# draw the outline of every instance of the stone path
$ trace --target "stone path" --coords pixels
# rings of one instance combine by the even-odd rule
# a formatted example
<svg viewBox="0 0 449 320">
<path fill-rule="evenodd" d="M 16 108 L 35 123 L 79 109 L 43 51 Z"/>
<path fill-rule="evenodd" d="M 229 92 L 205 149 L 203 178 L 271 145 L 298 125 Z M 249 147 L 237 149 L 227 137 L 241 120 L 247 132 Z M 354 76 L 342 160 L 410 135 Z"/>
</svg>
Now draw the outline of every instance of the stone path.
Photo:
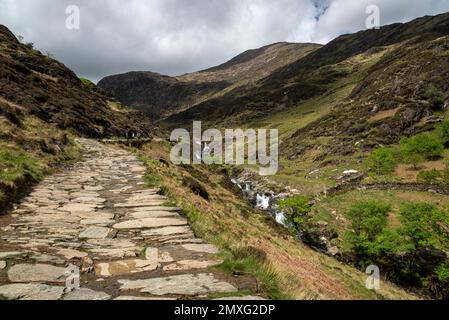
<svg viewBox="0 0 449 320">
<path fill-rule="evenodd" d="M 121 149 L 104 145 L 92 140 L 79 139 L 86 153 L 83 160 L 64 172 L 47 178 L 31 193 L 11 215 L 0 217 L 0 297 L 8 299 L 39 299 L 96 300 L 115 299 L 119 300 L 197 298 L 219 293 L 230 295 L 243 289 L 247 290 L 255 286 L 252 279 L 234 277 L 210 268 L 222 262 L 217 258 L 218 249 L 195 237 L 180 210 L 166 205 L 167 199 L 159 194 L 159 189 L 146 189 L 143 179 L 145 168 L 136 157 Z M 80 272 L 80 288 L 75 290 L 77 273 Z"/>
</svg>

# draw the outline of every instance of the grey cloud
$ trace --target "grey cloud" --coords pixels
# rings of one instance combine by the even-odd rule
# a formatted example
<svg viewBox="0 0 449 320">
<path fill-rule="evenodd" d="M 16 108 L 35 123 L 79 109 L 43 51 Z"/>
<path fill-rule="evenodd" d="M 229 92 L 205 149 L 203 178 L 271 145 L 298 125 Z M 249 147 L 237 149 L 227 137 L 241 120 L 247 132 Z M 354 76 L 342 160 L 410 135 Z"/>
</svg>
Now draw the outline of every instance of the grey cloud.
<svg viewBox="0 0 449 320">
<path fill-rule="evenodd" d="M 381 5 L 382 23 L 410 19 L 427 13 L 432 14 L 449 10 L 449 3 L 445 0 L 394 0 L 224 0 L 107 0 L 0 0 L 0 23 L 10 27 L 15 34 L 23 35 L 27 41 L 34 42 L 39 49 L 50 52 L 80 75 L 96 81 L 107 75 L 134 70 L 149 70 L 172 75 L 195 71 L 221 63 L 245 50 L 280 41 L 311 42 L 326 42 L 343 33 L 355 31 L 364 27 L 365 14 L 364 9 L 367 3 Z M 65 10 L 68 5 L 78 5 L 81 10 L 81 28 L 78 32 L 65 29 Z"/>
</svg>

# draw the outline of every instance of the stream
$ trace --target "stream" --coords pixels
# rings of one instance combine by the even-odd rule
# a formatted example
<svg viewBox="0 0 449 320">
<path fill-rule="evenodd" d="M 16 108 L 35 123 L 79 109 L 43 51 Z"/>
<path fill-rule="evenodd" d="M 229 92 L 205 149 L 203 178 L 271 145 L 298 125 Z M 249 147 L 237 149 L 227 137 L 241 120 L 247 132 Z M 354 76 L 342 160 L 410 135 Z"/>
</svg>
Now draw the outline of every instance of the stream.
<svg viewBox="0 0 449 320">
<path fill-rule="evenodd" d="M 292 193 L 276 193 L 272 191 L 267 191 L 263 183 L 259 183 L 257 179 L 253 180 L 250 175 L 241 175 L 240 177 L 231 179 L 232 183 L 241 190 L 243 198 L 250 202 L 255 207 L 265 212 L 271 217 L 280 225 L 288 229 L 293 230 L 294 226 L 286 214 L 277 205 L 278 201 L 292 196 Z M 296 236 L 297 240 L 307 245 L 315 250 L 330 256 L 334 257 L 340 254 L 339 248 L 330 240 L 338 238 L 338 234 L 331 230 L 327 230 L 328 223 L 320 221 L 308 225 L 308 227 L 298 231 Z"/>
<path fill-rule="evenodd" d="M 265 192 L 257 190 L 254 190 L 253 183 L 246 181 L 240 181 L 236 179 L 232 179 L 231 182 L 239 188 L 242 192 L 244 198 L 251 202 L 255 207 L 261 209 L 274 218 L 277 223 L 287 228 L 291 227 L 291 226 L 286 217 L 285 213 L 280 210 L 279 209 L 276 203 L 276 200 L 284 198 L 282 194 L 277 195 L 272 193 Z"/>
</svg>

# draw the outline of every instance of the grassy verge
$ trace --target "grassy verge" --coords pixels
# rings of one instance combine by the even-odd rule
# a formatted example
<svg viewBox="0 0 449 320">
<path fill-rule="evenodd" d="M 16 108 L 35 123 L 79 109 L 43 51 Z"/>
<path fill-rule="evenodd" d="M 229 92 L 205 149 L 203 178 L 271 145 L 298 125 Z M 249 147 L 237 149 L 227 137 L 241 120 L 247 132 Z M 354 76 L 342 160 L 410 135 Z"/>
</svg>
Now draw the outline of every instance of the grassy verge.
<svg viewBox="0 0 449 320">
<path fill-rule="evenodd" d="M 0 142 L 0 214 L 5 212 L 11 207 L 12 203 L 16 202 L 35 184 L 42 180 L 44 176 L 52 172 L 54 169 L 63 164 L 68 164 L 81 158 L 81 151 L 74 141 L 74 137 L 72 134 L 58 130 L 41 121 L 31 117 L 27 117 L 23 122 L 22 127 L 18 130 L 6 122 L 0 131 L 1 135 L 8 138 L 4 141 Z"/>
<path fill-rule="evenodd" d="M 155 142 L 145 146 L 138 152 L 147 165 L 148 171 L 146 176 L 150 186 L 159 186 L 172 202 L 181 208 L 189 220 L 196 235 L 220 247 L 224 262 L 219 268 L 235 274 L 251 274 L 257 279 L 260 292 L 255 293 L 273 299 L 408 299 L 415 297 L 385 282 L 381 291 L 375 292 L 365 288 L 366 275 L 347 265 L 340 263 L 334 259 L 316 252 L 299 242 L 286 230 L 278 225 L 271 217 L 255 209 L 243 200 L 239 194 L 232 190 L 223 168 L 215 168 L 199 166 L 173 166 L 169 163 L 167 145 Z M 187 181 L 196 181 L 196 183 L 184 183 Z M 200 187 L 203 192 L 195 192 Z"/>
</svg>

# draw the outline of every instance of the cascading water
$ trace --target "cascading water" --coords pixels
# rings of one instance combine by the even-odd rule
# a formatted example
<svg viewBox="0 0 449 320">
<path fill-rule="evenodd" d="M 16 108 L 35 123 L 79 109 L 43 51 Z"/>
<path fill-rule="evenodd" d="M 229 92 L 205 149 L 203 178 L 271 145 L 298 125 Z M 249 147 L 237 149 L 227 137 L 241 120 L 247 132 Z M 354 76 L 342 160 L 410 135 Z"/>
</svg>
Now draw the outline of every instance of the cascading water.
<svg viewBox="0 0 449 320">
<path fill-rule="evenodd" d="M 286 227 L 289 227 L 289 224 L 284 212 L 280 211 L 276 206 L 274 201 L 277 197 L 271 193 L 267 193 L 253 190 L 251 182 L 241 182 L 235 179 L 232 179 L 231 182 L 239 188 L 242 192 L 245 198 L 249 200 L 254 203 L 255 207 L 266 211 L 274 218 L 277 223 Z"/>
<path fill-rule="evenodd" d="M 267 195 L 262 193 L 257 193 L 256 196 L 256 207 L 260 208 L 264 210 L 268 210 L 270 207 L 270 196 Z"/>
</svg>

